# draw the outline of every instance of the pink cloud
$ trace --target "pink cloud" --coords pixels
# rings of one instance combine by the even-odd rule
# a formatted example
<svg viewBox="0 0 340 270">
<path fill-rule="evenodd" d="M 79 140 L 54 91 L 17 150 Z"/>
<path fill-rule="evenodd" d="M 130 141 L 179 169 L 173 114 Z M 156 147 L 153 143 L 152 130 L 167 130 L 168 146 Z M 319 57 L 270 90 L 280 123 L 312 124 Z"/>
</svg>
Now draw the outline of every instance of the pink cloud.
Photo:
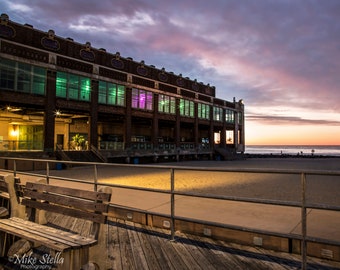
<svg viewBox="0 0 340 270">
<path fill-rule="evenodd" d="M 103 47 L 112 52 L 121 51 L 123 56 L 130 56 L 137 60 L 145 60 L 147 64 L 151 64 L 189 76 L 216 86 L 218 97 L 229 98 L 235 95 L 245 100 L 247 106 L 286 106 L 324 110 L 332 110 L 339 114 L 340 94 L 340 50 L 339 46 L 340 34 L 340 3 L 336 0 L 298 2 L 294 0 L 280 1 L 227 1 L 223 0 L 211 2 L 200 0 L 192 1 L 184 0 L 164 1 L 138 0 L 97 1 L 94 6 L 93 1 L 37 0 L 29 4 L 34 12 L 24 12 L 12 9 L 10 0 L 1 0 L 0 9 L 8 12 L 10 16 L 22 23 L 29 23 L 42 30 L 54 29 L 57 34 L 65 37 L 70 36 L 79 42 L 90 41 L 94 46 Z M 16 4 L 26 4 L 25 0 L 17 0 Z"/>
</svg>

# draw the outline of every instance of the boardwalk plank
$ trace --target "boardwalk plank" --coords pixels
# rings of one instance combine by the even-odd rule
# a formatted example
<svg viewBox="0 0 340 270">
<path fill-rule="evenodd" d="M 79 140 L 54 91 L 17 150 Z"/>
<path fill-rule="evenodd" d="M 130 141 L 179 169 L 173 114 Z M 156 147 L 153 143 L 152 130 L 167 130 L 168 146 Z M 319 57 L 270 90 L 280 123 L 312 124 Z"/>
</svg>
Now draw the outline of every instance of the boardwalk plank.
<svg viewBox="0 0 340 270">
<path fill-rule="evenodd" d="M 288 264 L 283 263 L 282 258 L 281 258 L 279 253 L 274 253 L 274 251 L 270 257 L 267 253 L 263 253 L 263 249 L 255 247 L 247 246 L 243 246 L 241 247 L 245 254 L 246 253 L 248 252 L 255 256 L 250 260 L 255 261 L 256 265 L 257 264 L 264 269 L 275 269 L 282 270 L 295 269 L 293 268 L 299 269 L 300 263 L 296 260 L 294 260 L 288 259 L 287 262 L 290 261 Z M 288 265 L 291 264 L 291 266 Z"/>
<path fill-rule="evenodd" d="M 229 269 L 242 269 L 242 266 L 240 266 L 239 262 L 234 255 L 231 249 L 229 247 L 227 250 L 222 248 L 215 245 L 212 246 L 214 247 L 210 250 L 214 253 L 215 253 L 218 258 L 226 264 Z M 189 237 L 186 235 L 182 235 L 182 237 L 187 238 Z M 202 239 L 205 240 L 205 239 L 206 238 Z M 213 240 L 212 243 L 214 243 Z"/>
<path fill-rule="evenodd" d="M 197 269 L 201 268 L 201 266 L 197 261 L 197 257 L 194 255 L 192 253 L 189 246 L 188 245 L 184 245 L 183 242 L 179 241 L 169 241 L 169 243 L 173 249 L 173 253 L 174 252 L 181 255 L 181 259 L 185 265 L 188 269 Z"/>
<path fill-rule="evenodd" d="M 144 247 L 144 251 L 146 258 L 147 263 L 149 267 L 149 269 L 162 269 L 160 264 L 159 263 L 159 258 L 161 257 L 160 252 L 158 240 L 154 237 L 152 233 L 146 233 L 149 231 L 145 231 L 144 228 L 143 229 L 138 235 L 142 245 Z"/>
<path fill-rule="evenodd" d="M 132 249 L 128 233 L 126 227 L 127 226 L 117 226 L 118 232 L 119 245 L 120 249 L 121 257 L 122 269 L 138 269 L 138 268 L 134 263 L 132 252 Z"/>
<path fill-rule="evenodd" d="M 127 222 L 125 223 L 131 227 L 131 229 L 127 229 L 130 240 L 130 243 L 132 247 L 132 254 L 134 259 L 135 265 L 137 265 L 139 269 L 149 269 L 146 259 L 146 254 L 144 253 L 143 246 L 138 235 L 138 232 L 134 229 L 134 224 L 131 222 Z"/>
<path fill-rule="evenodd" d="M 236 268 L 240 267 L 242 268 L 247 266 L 248 265 L 248 261 L 249 259 L 251 264 L 252 262 L 252 258 L 255 257 L 257 258 L 256 253 L 244 251 L 237 248 L 232 248 L 231 245 L 230 245 L 225 242 L 220 241 L 220 242 L 207 237 L 197 237 L 195 238 L 205 242 L 208 248 L 213 252 L 221 256 L 222 258 L 221 259 L 227 262 L 228 266 L 230 266 L 233 264 Z M 260 270 L 261 269 L 273 269 L 273 266 L 269 267 L 262 263 L 260 260 L 258 264 L 253 264 L 252 269 L 256 270 L 256 269 Z M 240 264 L 240 260 L 245 263 Z M 249 248 L 245 247 L 243 248 L 247 249 Z M 251 255 L 252 256 L 247 256 L 247 255 Z M 274 269 L 278 269 L 280 268 L 276 268 Z"/>
<path fill-rule="evenodd" d="M 122 256 L 120 250 L 119 241 L 118 228 L 114 222 L 110 222 L 109 230 L 108 249 L 109 258 L 110 264 L 112 269 L 123 269 L 122 266 L 122 262 L 121 260 Z"/>
<path fill-rule="evenodd" d="M 171 252 L 168 252 L 169 241 L 168 237 L 158 230 L 150 232 L 147 227 L 140 224 L 135 224 L 135 226 L 137 230 L 138 230 L 140 234 L 147 233 L 151 233 L 153 238 L 154 238 L 155 242 L 154 241 L 155 248 L 154 248 L 157 259 L 160 266 L 160 269 L 180 269 L 182 266 L 179 261 L 175 260 L 174 261 L 172 256 L 170 256 Z"/>
<path fill-rule="evenodd" d="M 142 225 L 144 231 L 145 232 L 140 235 L 149 235 L 148 238 L 155 250 L 157 249 L 162 251 L 167 256 L 169 261 L 171 262 L 172 268 L 173 269 L 186 269 L 185 264 L 182 258 L 182 255 L 177 253 L 172 246 L 170 240 L 159 237 L 157 242 L 157 237 L 150 237 L 150 233 L 147 233 L 149 228 L 144 225 Z M 152 232 L 152 235 L 156 235 L 157 231 L 161 234 L 163 234 L 158 230 Z M 163 268 L 158 268 L 161 269 Z"/>
<path fill-rule="evenodd" d="M 199 264 L 202 269 L 218 269 L 216 264 L 218 264 L 218 262 L 216 262 L 216 258 L 213 258 L 207 251 L 206 247 L 203 246 L 201 242 L 197 241 L 196 241 L 192 238 L 187 237 L 187 235 L 181 233 L 181 237 L 176 238 L 176 241 L 180 242 L 184 245 L 189 249 L 193 257 L 196 258 L 196 262 Z M 220 269 L 224 269 L 225 268 L 222 264 Z"/>
</svg>

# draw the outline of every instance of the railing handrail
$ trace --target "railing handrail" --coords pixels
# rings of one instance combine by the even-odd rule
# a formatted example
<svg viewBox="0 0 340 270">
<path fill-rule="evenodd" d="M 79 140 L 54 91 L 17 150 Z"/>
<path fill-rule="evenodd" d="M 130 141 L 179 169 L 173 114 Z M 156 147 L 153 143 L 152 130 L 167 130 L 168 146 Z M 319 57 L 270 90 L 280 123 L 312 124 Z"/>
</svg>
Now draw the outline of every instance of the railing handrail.
<svg viewBox="0 0 340 270">
<path fill-rule="evenodd" d="M 301 175 L 301 173 L 305 173 L 307 175 L 321 175 L 336 176 L 340 176 L 340 170 L 324 170 L 302 169 L 272 169 L 268 168 L 264 169 L 252 168 L 234 168 L 230 167 L 226 168 L 214 167 L 195 167 L 187 166 L 154 164 L 155 165 L 143 164 L 134 164 L 112 163 L 90 162 L 70 161 L 50 159 L 37 159 L 27 158 L 5 157 L 1 157 L 0 155 L 0 159 L 23 161 L 41 162 L 58 163 L 72 164 L 87 165 L 109 166 L 122 167 L 138 167 L 143 168 L 166 169 L 184 170 L 199 171 L 229 172 L 246 173 L 257 173 L 278 174 L 282 174 Z"/>
<path fill-rule="evenodd" d="M 14 177 L 18 173 L 16 163 L 18 161 L 46 162 L 46 178 L 48 183 L 50 178 L 60 180 L 90 184 L 94 184 L 94 190 L 97 190 L 97 186 L 99 185 L 97 172 L 98 166 L 125 167 L 163 169 L 169 170 L 170 174 L 170 189 L 160 189 L 119 185 L 99 182 L 101 186 L 105 186 L 152 192 L 167 194 L 171 197 L 171 210 L 169 215 L 158 213 L 154 213 L 171 219 L 171 238 L 174 239 L 175 229 L 175 220 L 181 220 L 195 222 L 232 229 L 239 229 L 245 231 L 292 238 L 301 240 L 302 269 L 306 269 L 307 254 L 306 253 L 306 241 L 319 241 L 326 244 L 340 245 L 340 241 L 329 239 L 312 238 L 307 236 L 306 209 L 319 209 L 336 211 L 340 211 L 340 206 L 336 206 L 321 204 L 307 203 L 306 198 L 306 175 L 340 176 L 340 171 L 332 170 L 288 169 L 273 169 L 235 168 L 205 167 L 176 166 L 168 165 L 149 165 L 145 164 L 141 165 L 87 162 L 67 161 L 63 161 L 48 159 L 33 159 L 5 157 L 0 157 L 0 160 L 5 159 L 14 161 L 13 170 L 6 170 L 14 173 Z M 301 208 L 301 234 L 287 234 L 226 224 L 194 219 L 175 215 L 175 196 L 187 196 L 219 200 L 224 200 L 273 205 L 282 206 L 297 207 Z M 301 175 L 301 202 L 289 201 L 273 200 L 254 198 L 249 198 L 208 194 L 200 194 L 192 192 L 175 191 L 175 180 L 174 171 L 177 170 L 203 171 L 224 172 L 249 173 L 281 174 Z M 59 163 L 85 165 L 89 165 L 94 166 L 94 178 L 93 182 L 83 180 L 54 176 L 50 176 L 49 163 Z M 19 172 L 24 175 L 43 176 L 41 174 L 26 172 Z M 151 211 L 138 209 L 133 209 L 143 213 L 151 213 Z"/>
</svg>

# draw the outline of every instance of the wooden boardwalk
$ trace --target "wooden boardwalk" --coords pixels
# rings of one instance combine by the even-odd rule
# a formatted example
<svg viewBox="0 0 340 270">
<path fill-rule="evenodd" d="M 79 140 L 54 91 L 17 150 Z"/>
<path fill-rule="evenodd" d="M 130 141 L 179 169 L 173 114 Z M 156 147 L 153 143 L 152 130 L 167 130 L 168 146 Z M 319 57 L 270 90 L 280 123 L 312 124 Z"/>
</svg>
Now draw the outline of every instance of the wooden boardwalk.
<svg viewBox="0 0 340 270">
<path fill-rule="evenodd" d="M 175 242 L 170 240 L 170 231 L 114 218 L 108 218 L 110 219 L 105 229 L 106 233 L 107 246 L 106 250 L 96 250 L 100 257 L 96 257 L 96 261 L 105 261 L 108 270 L 118 270 L 131 269 L 142 270 L 146 269 L 155 270 L 176 269 L 174 270 L 189 269 L 202 269 L 207 270 L 211 269 L 254 270 L 266 269 L 271 270 L 301 269 L 301 255 L 276 252 L 256 247 L 245 246 L 212 239 L 206 237 L 202 237 L 176 232 Z M 67 228 L 67 230 L 80 233 L 85 236 L 88 236 L 91 230 L 91 224 L 86 221 L 61 215 L 49 215 L 48 213 L 47 218 L 49 224 L 58 228 Z M 340 269 L 340 263 L 338 262 L 323 260 L 309 257 L 307 270 L 331 270 Z M 17 268 L 8 267 L 0 262 L 0 269 L 21 269 L 19 265 Z"/>
<path fill-rule="evenodd" d="M 266 250 L 259 248 L 239 245 L 222 241 L 218 241 L 207 238 L 188 235 L 178 232 L 177 231 L 175 241 L 169 241 L 169 231 L 152 228 L 143 225 L 121 220 L 110 221 L 108 238 L 109 242 L 108 251 L 109 264 L 112 269 L 177 269 L 243 269 L 301 269 L 301 256 L 294 254 L 290 254 Z M 340 269 L 340 263 L 322 260 L 314 258 L 308 258 L 308 269 Z"/>
</svg>

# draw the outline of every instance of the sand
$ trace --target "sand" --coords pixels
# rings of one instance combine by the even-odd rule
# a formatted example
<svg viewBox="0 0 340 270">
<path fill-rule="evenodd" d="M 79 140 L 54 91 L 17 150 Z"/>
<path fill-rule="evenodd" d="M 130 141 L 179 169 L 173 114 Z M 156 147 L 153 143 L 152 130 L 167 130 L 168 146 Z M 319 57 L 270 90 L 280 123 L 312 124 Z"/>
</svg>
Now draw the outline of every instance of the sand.
<svg viewBox="0 0 340 270">
<path fill-rule="evenodd" d="M 243 169 L 267 169 L 284 170 L 313 171 L 318 170 L 326 172 L 331 171 L 335 171 L 339 172 L 339 176 L 323 176 L 307 175 L 307 202 L 340 206 L 340 158 L 249 158 L 245 160 L 229 161 L 189 161 L 168 163 L 152 164 L 148 164 L 148 166 L 176 166 L 180 168 L 186 167 L 195 168 L 208 168 L 214 171 L 199 171 L 175 169 L 175 190 L 189 192 L 252 198 L 256 198 L 289 201 L 301 201 L 301 175 L 234 172 L 216 172 L 216 170 L 225 168 L 238 170 Z M 142 168 L 143 165 L 133 166 L 128 166 L 118 167 L 98 166 L 98 181 L 101 183 L 107 183 L 128 186 L 134 186 L 155 189 L 170 190 L 170 169 L 158 168 Z M 51 171 L 51 175 L 71 178 L 92 181 L 94 177 L 94 166 L 85 166 L 68 169 Z M 73 183 L 69 183 L 66 185 L 79 186 L 79 184 Z"/>
</svg>

